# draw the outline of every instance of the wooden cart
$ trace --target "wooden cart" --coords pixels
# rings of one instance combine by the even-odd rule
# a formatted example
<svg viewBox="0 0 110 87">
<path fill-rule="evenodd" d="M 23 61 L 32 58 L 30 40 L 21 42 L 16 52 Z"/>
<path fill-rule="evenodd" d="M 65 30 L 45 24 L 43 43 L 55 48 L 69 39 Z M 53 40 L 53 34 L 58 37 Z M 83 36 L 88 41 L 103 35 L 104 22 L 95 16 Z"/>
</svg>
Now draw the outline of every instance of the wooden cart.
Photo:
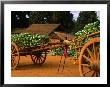
<svg viewBox="0 0 110 87">
<path fill-rule="evenodd" d="M 33 47 L 28 47 L 22 48 L 24 47 L 19 47 L 13 42 L 11 42 L 11 69 L 16 69 L 16 68 L 18 65 L 20 60 L 20 56 L 23 56 L 30 55 L 33 62 L 35 64 L 41 65 L 45 62 L 47 54 L 47 51 L 54 48 L 60 47 L 60 44 L 58 43 L 49 43 L 46 45 L 44 44 L 39 46 Z"/>
<path fill-rule="evenodd" d="M 95 77 L 93 76 L 98 77 L 100 76 L 100 32 L 95 32 L 85 37 L 78 41 L 76 39 L 75 44 L 76 47 L 74 49 L 76 53 L 75 57 L 78 58 L 79 62 L 79 68 L 80 76 Z M 78 44 L 86 39 L 88 39 L 89 37 L 89 39 L 85 44 L 81 46 L 81 45 Z M 99 36 L 96 36 L 97 35 Z"/>
</svg>

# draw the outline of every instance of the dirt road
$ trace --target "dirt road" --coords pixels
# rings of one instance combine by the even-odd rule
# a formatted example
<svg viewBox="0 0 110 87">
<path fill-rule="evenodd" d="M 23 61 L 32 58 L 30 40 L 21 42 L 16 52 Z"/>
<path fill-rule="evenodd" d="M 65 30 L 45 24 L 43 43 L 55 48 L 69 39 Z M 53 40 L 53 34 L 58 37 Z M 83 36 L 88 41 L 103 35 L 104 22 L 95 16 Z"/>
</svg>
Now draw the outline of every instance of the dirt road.
<svg viewBox="0 0 110 87">
<path fill-rule="evenodd" d="M 63 68 L 60 68 L 60 72 L 58 72 L 58 68 L 59 62 L 61 57 L 59 56 L 47 56 L 47 58 L 44 64 L 40 66 L 36 65 L 35 66 L 31 60 L 30 56 L 24 57 L 26 56 L 21 56 L 20 59 L 21 57 L 19 65 L 17 68 L 17 70 L 13 70 L 11 71 L 11 75 L 15 77 L 40 77 L 38 76 L 42 77 L 46 77 L 44 76 L 49 77 L 79 77 L 80 75 L 79 76 L 79 72 L 78 68 L 79 69 L 77 64 L 73 64 L 73 60 L 70 60 L 70 58 L 66 59 L 66 63 L 64 69 L 63 73 L 62 71 L 61 73 L 62 69 Z"/>
</svg>

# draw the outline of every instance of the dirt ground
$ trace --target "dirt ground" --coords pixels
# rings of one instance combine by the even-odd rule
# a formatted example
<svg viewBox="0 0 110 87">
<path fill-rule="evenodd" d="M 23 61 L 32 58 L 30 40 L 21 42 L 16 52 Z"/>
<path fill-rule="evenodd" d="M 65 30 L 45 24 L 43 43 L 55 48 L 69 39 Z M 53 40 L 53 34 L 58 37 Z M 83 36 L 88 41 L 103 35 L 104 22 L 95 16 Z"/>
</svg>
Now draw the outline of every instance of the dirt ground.
<svg viewBox="0 0 110 87">
<path fill-rule="evenodd" d="M 61 56 L 47 56 L 47 58 L 44 64 L 40 66 L 36 65 L 34 65 L 30 57 L 31 56 L 24 57 L 26 56 L 21 56 L 20 58 L 20 62 L 16 70 L 12 70 L 11 73 L 12 77 L 79 77 L 80 75 L 79 76 L 79 71 L 78 64 L 74 64 L 74 61 L 73 60 L 69 60 L 72 58 L 67 58 L 66 61 L 63 72 L 62 73 L 62 68 L 61 66 L 59 70 L 60 70 L 58 73 L 58 68 Z M 62 64 L 61 65 L 62 67 Z"/>
</svg>

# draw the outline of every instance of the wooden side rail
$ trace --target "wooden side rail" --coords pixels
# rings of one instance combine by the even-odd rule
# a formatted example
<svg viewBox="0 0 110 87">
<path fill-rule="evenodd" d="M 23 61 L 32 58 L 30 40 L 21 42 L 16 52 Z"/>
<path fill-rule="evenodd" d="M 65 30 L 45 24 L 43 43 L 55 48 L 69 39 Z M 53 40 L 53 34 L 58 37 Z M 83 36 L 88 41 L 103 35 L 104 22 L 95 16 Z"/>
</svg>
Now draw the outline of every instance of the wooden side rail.
<svg viewBox="0 0 110 87">
<path fill-rule="evenodd" d="M 101 33 L 99 32 L 95 32 L 86 36 L 89 37 L 96 35 Z"/>
</svg>

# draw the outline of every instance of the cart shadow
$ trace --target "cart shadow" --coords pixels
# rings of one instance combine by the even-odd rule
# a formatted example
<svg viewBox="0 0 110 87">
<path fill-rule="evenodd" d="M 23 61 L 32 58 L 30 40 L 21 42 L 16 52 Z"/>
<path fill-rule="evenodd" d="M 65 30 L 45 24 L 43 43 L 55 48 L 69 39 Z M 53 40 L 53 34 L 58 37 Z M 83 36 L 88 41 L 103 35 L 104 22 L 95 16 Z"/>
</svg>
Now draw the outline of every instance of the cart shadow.
<svg viewBox="0 0 110 87">
<path fill-rule="evenodd" d="M 45 63 L 41 65 L 33 64 L 19 64 L 16 68 L 16 70 L 31 70 L 42 69 L 51 68 L 49 69 L 54 68 L 55 69 L 56 68 L 57 70 L 58 66 L 59 65 L 55 65 L 51 63 Z"/>
<path fill-rule="evenodd" d="M 32 64 L 28 64 L 26 65 L 18 65 L 16 69 L 17 70 L 29 70 L 42 68 L 43 65 L 38 65 Z"/>
</svg>

